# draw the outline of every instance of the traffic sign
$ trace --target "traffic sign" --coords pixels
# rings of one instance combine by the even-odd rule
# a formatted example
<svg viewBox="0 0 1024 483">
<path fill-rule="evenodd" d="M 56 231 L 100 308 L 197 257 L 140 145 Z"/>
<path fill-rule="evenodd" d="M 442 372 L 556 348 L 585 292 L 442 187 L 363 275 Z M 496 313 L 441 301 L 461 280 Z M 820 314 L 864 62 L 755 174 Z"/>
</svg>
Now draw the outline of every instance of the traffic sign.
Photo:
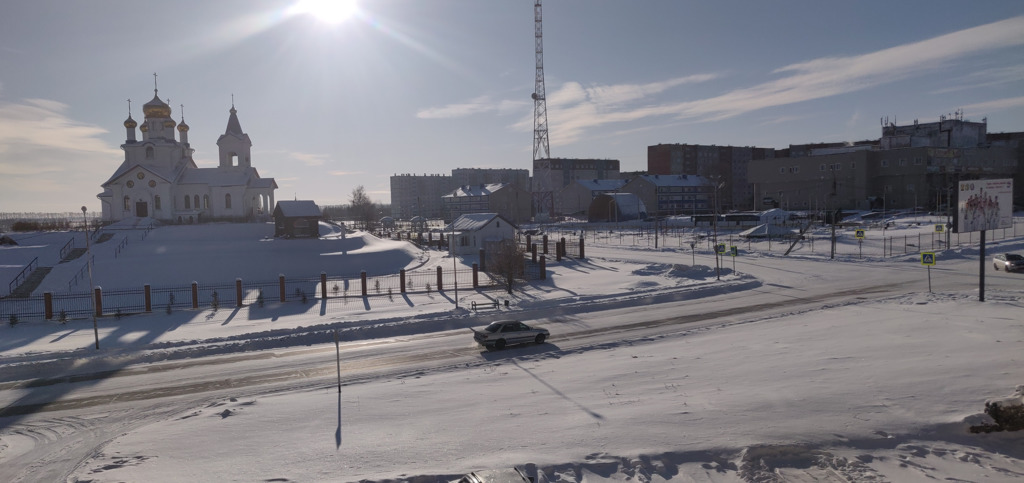
<svg viewBox="0 0 1024 483">
<path fill-rule="evenodd" d="M 716 252 L 720 254 L 724 254 L 726 251 L 726 245 L 724 244 L 720 244 L 716 245 Z"/>
<path fill-rule="evenodd" d="M 921 263 L 924 265 L 931 266 L 936 264 L 935 252 L 923 252 L 921 255 Z"/>
<path fill-rule="evenodd" d="M 861 229 L 859 229 L 855 231 L 855 237 L 858 239 L 864 239 L 865 237 L 865 230 Z"/>
<path fill-rule="evenodd" d="M 938 233 L 943 233 L 944 231 L 945 225 L 943 224 L 936 224 L 935 227 L 935 232 Z"/>
<path fill-rule="evenodd" d="M 732 246 L 730 247 L 731 255 L 734 257 L 738 256 L 738 247 L 736 246 Z"/>
</svg>

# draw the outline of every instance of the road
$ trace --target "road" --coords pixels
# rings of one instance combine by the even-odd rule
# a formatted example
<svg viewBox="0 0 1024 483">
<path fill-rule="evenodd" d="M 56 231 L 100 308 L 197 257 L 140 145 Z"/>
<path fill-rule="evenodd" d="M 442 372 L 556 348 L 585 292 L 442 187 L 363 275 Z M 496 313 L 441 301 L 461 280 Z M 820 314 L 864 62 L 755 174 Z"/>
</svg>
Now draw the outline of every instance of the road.
<svg viewBox="0 0 1024 483">
<path fill-rule="evenodd" d="M 684 291 L 653 295 L 625 302 L 589 303 L 587 307 L 522 314 L 524 319 L 534 320 L 553 331 L 548 344 L 490 353 L 473 344 L 468 330 L 454 330 L 340 343 L 340 377 L 338 373 L 334 343 L 186 359 L 166 363 L 120 365 L 113 363 L 109 370 L 59 375 L 42 373 L 34 381 L 13 381 L 0 384 L 0 457 L 0 481 L 55 481 L 65 479 L 81 462 L 96 454 L 110 440 L 151 423 L 227 397 L 244 398 L 264 394 L 331 386 L 338 383 L 348 385 L 453 366 L 470 368 L 555 347 L 562 351 L 587 350 L 608 342 L 676 334 L 683 331 L 745 323 L 854 303 L 859 300 L 927 290 L 927 270 L 906 261 L 866 264 L 775 258 L 754 258 L 737 263 L 737 270 L 748 278 L 727 290 Z M 948 262 L 931 271 L 933 291 L 963 291 L 977 288 L 977 261 L 964 260 Z M 1021 274 L 988 273 L 986 286 L 992 291 L 1021 289 Z M 656 251 L 631 252 L 633 261 L 664 263 L 666 254 Z M 622 255 L 596 247 L 589 249 L 591 257 Z M 711 257 L 698 257 L 698 263 L 715 264 Z M 785 285 L 801 279 L 801 285 Z"/>
</svg>

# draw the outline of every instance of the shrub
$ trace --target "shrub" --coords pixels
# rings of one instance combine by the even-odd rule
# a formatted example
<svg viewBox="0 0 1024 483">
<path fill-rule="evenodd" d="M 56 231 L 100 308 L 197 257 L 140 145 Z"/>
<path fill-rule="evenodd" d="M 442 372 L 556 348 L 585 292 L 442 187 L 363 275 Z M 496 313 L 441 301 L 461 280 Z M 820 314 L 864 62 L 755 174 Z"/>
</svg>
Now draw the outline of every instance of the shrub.
<svg viewBox="0 0 1024 483">
<path fill-rule="evenodd" d="M 58 317 L 58 321 L 62 324 L 66 324 L 68 317 L 66 310 L 63 309 L 59 312 Z"/>
<path fill-rule="evenodd" d="M 335 296 L 337 295 L 340 289 L 338 284 L 336 283 L 335 283 L 332 288 L 332 291 Z"/>
<path fill-rule="evenodd" d="M 997 403 L 985 403 L 985 413 L 993 419 L 996 424 L 984 424 L 970 427 L 970 432 L 975 433 L 985 433 L 1007 431 L 1019 431 L 1024 429 L 1024 405 L 1018 405 L 1002 406 Z"/>
<path fill-rule="evenodd" d="M 214 312 L 218 311 L 219 305 L 219 295 L 217 291 L 216 290 L 212 292 L 211 297 L 211 307 Z"/>
<path fill-rule="evenodd" d="M 13 328 L 14 327 L 19 323 L 19 320 L 16 314 L 13 313 L 9 315 L 8 321 L 9 325 Z"/>
<path fill-rule="evenodd" d="M 392 302 L 393 302 L 393 292 L 392 288 L 388 288 L 387 292 L 388 300 Z"/>
<path fill-rule="evenodd" d="M 380 294 L 381 292 L 381 287 L 380 280 L 378 279 L 376 279 L 374 283 L 374 289 L 377 294 Z"/>
<path fill-rule="evenodd" d="M 265 301 L 262 289 L 259 289 L 258 294 L 257 300 L 257 304 L 260 308 L 264 307 Z"/>
</svg>

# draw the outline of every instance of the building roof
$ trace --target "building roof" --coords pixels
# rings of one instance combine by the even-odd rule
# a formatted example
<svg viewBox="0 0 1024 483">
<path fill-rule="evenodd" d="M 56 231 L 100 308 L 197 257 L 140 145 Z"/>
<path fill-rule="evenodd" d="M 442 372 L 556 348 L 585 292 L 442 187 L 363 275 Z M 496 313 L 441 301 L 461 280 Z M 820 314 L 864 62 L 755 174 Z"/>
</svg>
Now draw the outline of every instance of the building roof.
<svg viewBox="0 0 1024 483">
<path fill-rule="evenodd" d="M 622 179 L 592 179 L 590 180 L 576 180 L 576 182 L 591 191 L 612 191 L 620 189 L 628 182 L 628 180 Z"/>
<path fill-rule="evenodd" d="M 286 217 L 320 217 L 321 213 L 320 209 L 312 200 L 296 200 L 292 201 L 278 201 L 276 211 L 280 210 L 281 214 Z"/>
<path fill-rule="evenodd" d="M 455 232 L 469 232 L 476 231 L 481 229 L 495 219 L 499 219 L 505 221 L 511 228 L 516 226 L 497 213 L 474 213 L 472 214 L 465 214 L 458 217 L 453 223 L 448 225 L 444 230 L 449 232 L 453 230 L 453 224 Z"/>
<path fill-rule="evenodd" d="M 698 175 L 642 175 L 641 178 L 659 187 L 680 186 L 709 186 L 713 183 L 708 179 Z"/>
<path fill-rule="evenodd" d="M 461 186 L 450 193 L 444 196 L 444 198 L 464 197 L 471 197 L 487 196 L 510 185 L 509 183 L 493 183 L 487 184 L 465 186 Z"/>
</svg>

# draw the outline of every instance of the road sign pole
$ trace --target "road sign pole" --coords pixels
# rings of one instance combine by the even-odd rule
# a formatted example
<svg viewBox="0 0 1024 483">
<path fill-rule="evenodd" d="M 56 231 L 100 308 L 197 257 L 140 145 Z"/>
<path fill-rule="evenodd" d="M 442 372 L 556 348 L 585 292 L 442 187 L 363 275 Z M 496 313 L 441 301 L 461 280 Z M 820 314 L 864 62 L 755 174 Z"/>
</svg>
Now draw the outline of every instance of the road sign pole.
<svg viewBox="0 0 1024 483">
<path fill-rule="evenodd" d="M 929 293 L 933 292 L 932 291 L 932 287 L 930 271 L 931 269 L 931 265 L 928 265 L 927 267 L 928 271 L 928 275 Z"/>
</svg>

